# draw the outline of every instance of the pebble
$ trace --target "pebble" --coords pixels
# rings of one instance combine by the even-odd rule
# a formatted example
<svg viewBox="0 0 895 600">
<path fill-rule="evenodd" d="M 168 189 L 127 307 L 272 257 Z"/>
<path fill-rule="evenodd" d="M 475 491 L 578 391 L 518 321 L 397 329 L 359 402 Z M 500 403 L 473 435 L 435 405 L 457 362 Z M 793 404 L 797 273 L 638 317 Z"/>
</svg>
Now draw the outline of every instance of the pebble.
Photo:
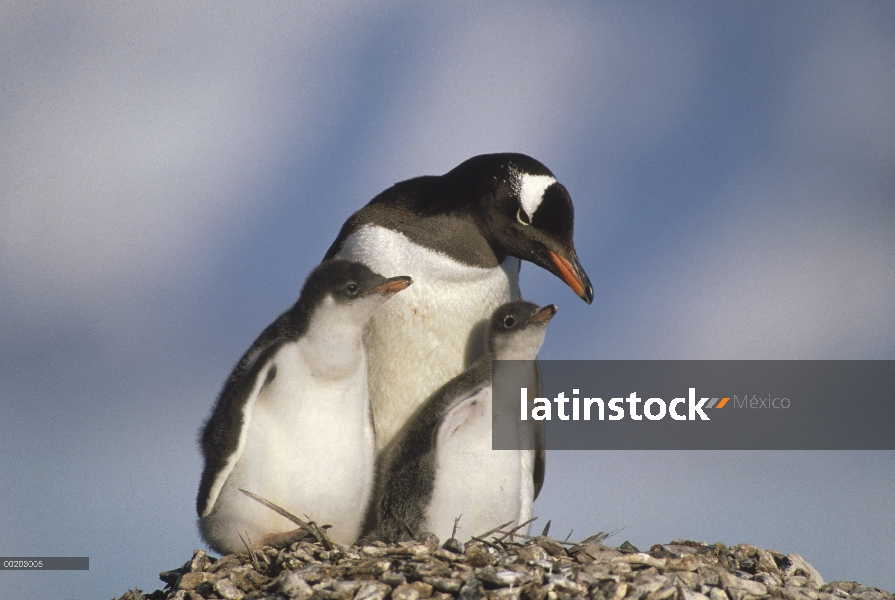
<svg viewBox="0 0 895 600">
<path fill-rule="evenodd" d="M 817 589 L 825 585 L 824 581 L 819 572 L 798 554 L 791 554 L 786 557 L 791 563 L 785 574 L 800 575 L 805 576 L 811 586 Z"/>
<path fill-rule="evenodd" d="M 461 600 L 478 600 L 484 596 L 481 583 L 475 575 L 471 574 L 466 579 L 459 592 L 458 598 Z"/>
<path fill-rule="evenodd" d="M 675 577 L 689 588 L 692 590 L 696 590 L 702 582 L 702 578 L 695 572 L 689 571 L 681 571 L 675 573 Z"/>
<path fill-rule="evenodd" d="M 825 583 L 819 572 L 797 553 L 787 555 L 745 544 L 730 546 L 679 540 L 651 547 L 649 552 L 642 552 L 626 541 L 617 549 L 601 544 L 602 538 L 590 538 L 578 544 L 565 543 L 542 535 L 522 543 L 501 538 L 499 532 L 485 542 L 474 540 L 464 545 L 452 538 L 440 546 L 436 537 L 393 545 L 375 542 L 356 547 L 325 550 L 318 544 L 302 540 L 283 550 L 265 549 L 253 557 L 240 553 L 216 559 L 199 550 L 182 567 L 159 574 L 166 587 L 148 594 L 133 589 L 116 600 L 352 600 L 821 600 L 895 600 L 894 594 L 852 582 Z"/>
<path fill-rule="evenodd" d="M 693 590 L 688 586 L 679 581 L 677 588 L 680 594 L 681 600 L 710 600 L 710 598 L 699 592 Z"/>
<path fill-rule="evenodd" d="M 497 587 L 518 586 L 525 580 L 524 574 L 509 570 L 504 570 L 496 571 L 493 569 L 485 569 L 476 574 L 479 580 L 486 584 L 491 584 L 490 587 Z"/>
<path fill-rule="evenodd" d="M 475 568 L 480 568 L 492 565 L 497 562 L 496 552 L 491 548 L 479 543 L 472 543 L 467 545 L 465 555 L 467 564 Z"/>
<path fill-rule="evenodd" d="M 412 586 L 407 584 L 401 584 L 394 588 L 391 593 L 392 600 L 419 600 L 420 594 L 418 590 Z"/>
<path fill-rule="evenodd" d="M 394 571 L 387 571 L 380 576 L 379 579 L 381 582 L 386 584 L 392 587 L 396 587 L 403 585 L 407 583 L 406 577 L 403 573 L 399 573 Z"/>
<path fill-rule="evenodd" d="M 640 552 L 636 547 L 632 545 L 629 541 L 624 541 L 618 548 L 619 551 L 626 554 L 632 553 L 636 553 Z"/>
<path fill-rule="evenodd" d="M 609 598 L 609 600 L 622 600 L 627 594 L 630 587 L 632 587 L 627 583 L 623 582 L 614 586 L 614 590 L 612 594 Z"/>
<path fill-rule="evenodd" d="M 294 571 L 284 570 L 276 582 L 272 585 L 276 590 L 289 598 L 300 600 L 305 600 L 310 597 L 313 593 L 311 586 Z"/>
<path fill-rule="evenodd" d="M 458 592 L 462 586 L 462 582 L 460 580 L 448 577 L 432 576 L 424 576 L 422 581 L 429 584 L 437 591 L 452 594 Z"/>
<path fill-rule="evenodd" d="M 245 594 L 239 589 L 227 578 L 223 578 L 216 583 L 214 587 L 216 592 L 223 600 L 243 600 Z"/>
<path fill-rule="evenodd" d="M 188 572 L 179 577 L 176 587 L 181 590 L 194 590 L 199 584 L 212 580 L 212 574 L 205 572 Z"/>
<path fill-rule="evenodd" d="M 566 552 L 562 545 L 557 541 L 544 536 L 535 537 L 535 543 L 546 551 L 549 556 L 554 557 L 566 556 Z"/>
<path fill-rule="evenodd" d="M 664 568 L 666 564 L 666 558 L 658 559 L 644 553 L 633 553 L 615 557 L 610 559 L 611 562 L 617 562 L 628 563 L 634 565 L 644 565 L 657 568 Z"/>
<path fill-rule="evenodd" d="M 756 600 L 767 594 L 767 588 L 761 583 L 741 578 L 736 575 L 722 571 L 720 574 L 720 583 L 732 600 Z"/>
<path fill-rule="evenodd" d="M 539 545 L 535 544 L 528 544 L 520 549 L 518 553 L 519 558 L 525 561 L 547 561 L 549 558 L 547 551 Z"/>
<path fill-rule="evenodd" d="M 382 582 L 366 582 L 359 588 L 357 593 L 355 596 L 355 600 L 382 600 L 392 593 L 392 587 Z"/>
</svg>

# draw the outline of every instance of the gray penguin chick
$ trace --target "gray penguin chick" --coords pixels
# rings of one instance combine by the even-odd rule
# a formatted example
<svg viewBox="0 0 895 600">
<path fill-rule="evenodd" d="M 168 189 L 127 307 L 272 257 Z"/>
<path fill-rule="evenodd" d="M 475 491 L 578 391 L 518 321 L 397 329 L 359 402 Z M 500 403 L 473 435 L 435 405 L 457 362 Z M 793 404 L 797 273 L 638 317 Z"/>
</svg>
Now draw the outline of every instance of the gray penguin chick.
<svg viewBox="0 0 895 600">
<path fill-rule="evenodd" d="M 242 488 L 299 515 L 306 515 L 320 524 L 331 524 L 330 537 L 340 544 L 350 544 L 358 537 L 374 481 L 375 440 L 367 376 L 367 358 L 362 339 L 364 329 L 375 311 L 389 298 L 411 284 L 411 277 L 401 276 L 387 279 L 357 261 L 329 260 L 317 267 L 308 277 L 297 303 L 266 328 L 237 364 L 226 383 L 201 436 L 204 467 L 197 498 L 200 532 L 211 548 L 224 554 L 243 551 L 242 533 L 256 546 L 287 542 L 295 524 L 240 492 Z"/>
<path fill-rule="evenodd" d="M 378 520 L 376 537 L 389 541 L 396 541 L 425 532 L 432 532 L 442 540 L 452 537 L 465 540 L 509 521 L 520 524 L 530 519 L 535 492 L 532 475 L 535 465 L 535 452 L 531 450 L 492 450 L 492 360 L 534 360 L 544 340 L 547 325 L 557 310 L 555 305 L 541 307 L 529 302 L 518 301 L 502 305 L 492 314 L 487 335 L 487 352 L 466 371 L 451 380 L 429 397 L 394 440 L 380 466 L 375 502 Z M 533 361 L 519 385 L 534 390 L 540 388 L 539 372 Z M 530 429 L 522 435 L 537 435 Z"/>
</svg>

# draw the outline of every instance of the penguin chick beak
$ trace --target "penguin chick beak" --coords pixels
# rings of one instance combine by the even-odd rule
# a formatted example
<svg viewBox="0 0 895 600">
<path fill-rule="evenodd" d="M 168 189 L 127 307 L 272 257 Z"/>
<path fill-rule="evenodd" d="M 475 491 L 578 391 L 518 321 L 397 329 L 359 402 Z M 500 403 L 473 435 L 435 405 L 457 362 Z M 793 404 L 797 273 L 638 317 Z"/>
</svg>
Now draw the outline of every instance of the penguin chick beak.
<svg viewBox="0 0 895 600">
<path fill-rule="evenodd" d="M 528 319 L 525 323 L 527 325 L 536 322 L 544 322 L 545 324 L 549 322 L 557 312 L 557 305 L 551 304 L 543 307 Z"/>
<path fill-rule="evenodd" d="M 549 255 L 557 269 L 562 280 L 581 298 L 588 304 L 591 304 L 593 299 L 593 288 L 586 274 L 575 256 L 573 254 L 573 263 L 553 251 L 549 251 Z"/>
<path fill-rule="evenodd" d="M 393 294 L 405 289 L 412 284 L 412 278 L 408 276 L 398 276 L 387 279 L 384 283 L 370 288 L 365 294 L 377 293 L 384 294 Z"/>
</svg>

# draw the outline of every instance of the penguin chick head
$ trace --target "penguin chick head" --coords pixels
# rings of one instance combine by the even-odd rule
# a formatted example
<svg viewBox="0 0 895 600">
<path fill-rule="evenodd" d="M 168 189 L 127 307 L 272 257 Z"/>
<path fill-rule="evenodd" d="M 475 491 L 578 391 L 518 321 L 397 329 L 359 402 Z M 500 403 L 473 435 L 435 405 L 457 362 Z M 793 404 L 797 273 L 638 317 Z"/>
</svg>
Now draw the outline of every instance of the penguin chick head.
<svg viewBox="0 0 895 600">
<path fill-rule="evenodd" d="M 548 323 L 556 313 L 557 307 L 553 303 L 542 308 L 530 302 L 518 301 L 502 305 L 493 314 L 490 321 L 487 341 L 488 349 L 499 360 L 534 360 L 544 340 Z"/>
<path fill-rule="evenodd" d="M 577 295 L 590 304 L 593 298 L 593 288 L 577 257 L 573 241 L 574 212 L 570 195 L 564 186 L 557 181 L 549 169 L 537 160 L 522 154 L 506 153 L 476 156 L 464 162 L 446 175 L 463 188 L 467 195 L 483 199 L 477 217 L 480 229 L 498 255 L 503 254 L 532 262 L 560 277 Z"/>
<path fill-rule="evenodd" d="M 413 282 L 409 276 L 399 276 L 388 278 L 374 272 L 364 264 L 346 260 L 334 259 L 325 261 L 311 272 L 305 283 L 299 303 L 307 314 L 322 310 L 329 314 L 328 322 L 334 319 L 342 320 L 343 324 L 364 326 L 379 306 L 396 293 L 406 288 Z"/>
</svg>

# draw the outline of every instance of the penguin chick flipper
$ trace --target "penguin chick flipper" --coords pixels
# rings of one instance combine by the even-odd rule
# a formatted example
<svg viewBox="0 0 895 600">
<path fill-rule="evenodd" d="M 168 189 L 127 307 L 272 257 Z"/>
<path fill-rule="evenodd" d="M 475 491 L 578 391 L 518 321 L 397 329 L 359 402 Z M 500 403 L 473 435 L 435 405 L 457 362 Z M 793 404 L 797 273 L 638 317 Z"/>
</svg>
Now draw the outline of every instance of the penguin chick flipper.
<svg viewBox="0 0 895 600">
<path fill-rule="evenodd" d="M 271 359 L 279 346 L 275 345 L 266 348 L 243 376 L 224 389 L 218 402 L 202 433 L 201 442 L 205 463 L 197 497 L 197 512 L 201 519 L 207 517 L 213 510 L 224 484 L 242 455 L 245 446 L 246 436 L 256 401 L 266 386 L 276 377 L 276 365 Z"/>
<path fill-rule="evenodd" d="M 481 391 L 455 402 L 443 419 L 437 433 L 436 447 L 443 447 L 457 432 L 475 422 L 486 418 L 491 409 L 490 402 L 486 402 L 485 394 Z"/>
</svg>

